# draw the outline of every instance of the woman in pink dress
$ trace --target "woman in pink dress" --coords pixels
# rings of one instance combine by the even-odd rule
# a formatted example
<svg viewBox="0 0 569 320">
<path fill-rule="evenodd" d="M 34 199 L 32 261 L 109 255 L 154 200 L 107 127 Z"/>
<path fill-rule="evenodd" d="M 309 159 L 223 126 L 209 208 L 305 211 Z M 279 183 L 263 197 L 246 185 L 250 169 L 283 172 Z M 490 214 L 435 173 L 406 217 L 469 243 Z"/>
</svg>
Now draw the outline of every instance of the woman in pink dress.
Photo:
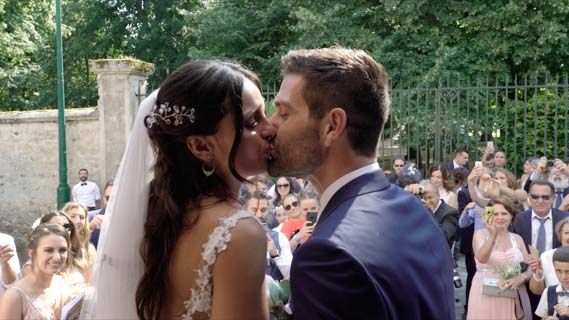
<svg viewBox="0 0 569 320">
<path fill-rule="evenodd" d="M 531 309 L 527 292 L 524 284 L 533 275 L 529 268 L 525 272 L 504 280 L 499 268 L 506 265 L 516 265 L 523 261 L 529 261 L 530 257 L 525 248 L 524 242 L 520 236 L 508 231 L 508 227 L 514 223 L 516 207 L 509 198 L 501 196 L 490 201 L 488 206 L 493 208 L 494 216 L 485 215 L 483 219 L 486 227 L 475 232 L 473 239 L 473 247 L 476 261 L 477 271 L 473 279 L 469 297 L 467 319 L 531 319 Z M 500 279 L 497 286 L 502 290 L 518 290 L 515 298 L 500 296 L 488 295 L 483 293 L 483 279 L 493 279 Z"/>
</svg>

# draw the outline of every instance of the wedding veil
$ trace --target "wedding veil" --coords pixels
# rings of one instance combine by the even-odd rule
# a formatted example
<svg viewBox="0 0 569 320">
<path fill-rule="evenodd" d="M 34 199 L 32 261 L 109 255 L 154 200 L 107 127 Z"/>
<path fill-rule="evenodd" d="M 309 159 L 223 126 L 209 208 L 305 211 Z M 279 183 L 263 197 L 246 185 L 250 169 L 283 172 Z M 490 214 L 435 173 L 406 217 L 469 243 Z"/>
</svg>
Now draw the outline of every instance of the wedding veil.
<svg viewBox="0 0 569 320">
<path fill-rule="evenodd" d="M 82 319 L 137 319 L 135 300 L 136 288 L 145 268 L 139 250 L 143 237 L 149 197 L 149 184 L 152 177 L 152 168 L 154 161 L 154 155 L 143 119 L 149 114 L 156 102 L 157 89 L 142 102 L 135 118 L 135 122 L 116 177 L 102 227 L 91 283 L 95 291 L 87 295 L 81 315 Z"/>
</svg>

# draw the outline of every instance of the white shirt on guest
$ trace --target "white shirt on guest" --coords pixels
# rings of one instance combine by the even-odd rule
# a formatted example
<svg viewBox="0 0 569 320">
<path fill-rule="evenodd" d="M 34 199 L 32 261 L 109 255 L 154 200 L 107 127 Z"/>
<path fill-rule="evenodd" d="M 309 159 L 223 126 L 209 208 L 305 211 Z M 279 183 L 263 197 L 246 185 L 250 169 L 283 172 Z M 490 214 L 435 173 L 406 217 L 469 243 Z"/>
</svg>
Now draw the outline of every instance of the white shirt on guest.
<svg viewBox="0 0 569 320">
<path fill-rule="evenodd" d="M 542 294 L 538 305 L 535 312 L 535 315 L 544 318 L 548 316 L 548 302 L 547 295 L 548 289 L 546 288 Z M 564 305 L 569 306 L 569 296 L 558 296 L 558 303 Z M 557 293 L 565 291 L 569 291 L 569 290 L 563 290 L 562 286 L 560 283 L 556 288 L 555 292 Z"/>
<path fill-rule="evenodd" d="M 548 287 L 552 285 L 555 285 L 559 283 L 559 281 L 557 278 L 553 264 L 552 258 L 554 253 L 556 249 L 551 249 L 553 250 L 548 250 L 543 252 L 540 257 L 543 269 L 543 273 L 545 278 L 545 286 Z"/>
<path fill-rule="evenodd" d="M 320 198 L 320 205 L 321 203 L 318 219 L 323 211 L 327 204 L 335 193 L 341 188 L 353 180 L 365 174 L 373 172 L 380 170 L 378 163 L 374 163 L 357 169 L 352 171 L 341 177 L 332 183 L 322 194 Z"/>
<path fill-rule="evenodd" d="M 7 234 L 0 233 L 0 244 L 4 245 L 5 244 L 9 244 L 14 251 L 14 255 L 8 262 L 9 266 L 15 271 L 17 275 L 20 270 L 20 265 L 13 237 Z M 0 297 L 2 296 L 7 288 L 8 287 L 14 283 L 5 283 L 2 274 L 2 266 L 0 263 Z"/>
<path fill-rule="evenodd" d="M 459 164 L 454 160 L 453 159 L 453 164 L 454 168 L 462 168 L 463 166 Z"/>
<path fill-rule="evenodd" d="M 278 268 L 284 279 L 288 279 L 290 276 L 290 270 L 293 257 L 289 242 L 284 233 L 278 232 L 278 237 L 280 249 L 279 257 L 272 258 Z M 271 258 L 269 252 L 267 252 L 267 264 Z"/>
<path fill-rule="evenodd" d="M 101 199 L 99 188 L 96 183 L 89 181 L 81 182 L 75 185 L 72 190 L 73 201 L 81 203 L 88 207 L 96 207 L 96 201 Z"/>
<path fill-rule="evenodd" d="M 553 239 L 553 227 L 552 214 L 551 209 L 548 214 L 544 218 L 549 218 L 544 222 L 546 240 L 545 247 L 545 251 L 553 249 L 552 245 Z M 533 246 L 537 249 L 537 241 L 538 233 L 541 223 L 536 217 L 541 219 L 543 218 L 539 216 L 532 210 L 531 216 L 532 226 L 531 241 Z"/>
</svg>

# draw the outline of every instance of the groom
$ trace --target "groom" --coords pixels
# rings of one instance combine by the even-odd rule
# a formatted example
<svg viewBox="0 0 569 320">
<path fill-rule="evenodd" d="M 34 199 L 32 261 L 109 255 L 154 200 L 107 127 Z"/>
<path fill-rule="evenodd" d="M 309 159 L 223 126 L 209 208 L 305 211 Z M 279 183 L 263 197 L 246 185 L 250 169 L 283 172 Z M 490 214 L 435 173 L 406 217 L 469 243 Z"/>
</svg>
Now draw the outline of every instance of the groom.
<svg viewBox="0 0 569 320">
<path fill-rule="evenodd" d="M 281 65 L 284 78 L 274 102 L 276 111 L 271 120 L 278 128 L 269 165 L 269 173 L 273 176 L 307 176 L 321 194 L 321 211 L 312 237 L 295 252 L 291 272 L 292 304 L 295 319 L 455 319 L 452 277 L 453 263 L 449 249 L 441 231 L 417 198 L 389 183 L 376 161 L 376 150 L 380 133 L 389 114 L 388 76 L 383 67 L 363 51 L 340 48 L 292 51 L 282 58 Z"/>
</svg>

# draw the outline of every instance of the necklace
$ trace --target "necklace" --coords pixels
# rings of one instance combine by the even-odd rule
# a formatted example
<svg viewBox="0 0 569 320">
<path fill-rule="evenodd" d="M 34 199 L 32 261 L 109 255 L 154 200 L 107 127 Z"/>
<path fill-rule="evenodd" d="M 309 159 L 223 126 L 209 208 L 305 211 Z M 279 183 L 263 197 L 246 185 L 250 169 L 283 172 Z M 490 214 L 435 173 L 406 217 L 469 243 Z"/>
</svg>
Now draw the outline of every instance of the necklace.
<svg viewBox="0 0 569 320">
<path fill-rule="evenodd" d="M 496 240 L 493 247 L 497 250 L 502 251 L 504 251 L 508 249 L 509 240 L 509 236 L 506 232 L 503 236 L 502 234 L 497 235 Z"/>
</svg>

